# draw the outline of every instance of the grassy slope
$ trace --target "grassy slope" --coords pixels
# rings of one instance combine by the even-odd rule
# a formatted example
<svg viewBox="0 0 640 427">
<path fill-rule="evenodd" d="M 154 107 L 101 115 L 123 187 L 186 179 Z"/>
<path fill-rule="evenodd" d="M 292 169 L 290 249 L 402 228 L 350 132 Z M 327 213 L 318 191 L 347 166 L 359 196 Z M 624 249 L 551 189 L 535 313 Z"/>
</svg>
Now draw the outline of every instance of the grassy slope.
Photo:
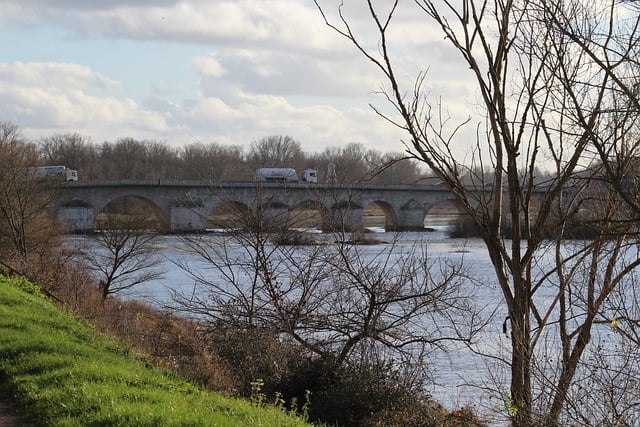
<svg viewBox="0 0 640 427">
<path fill-rule="evenodd" d="M 218 394 L 201 390 L 178 376 L 159 370 L 127 355 L 127 351 L 86 325 L 65 314 L 36 292 L 26 292 L 31 286 L 23 282 L 22 290 L 15 287 L 17 280 L 0 276 L 0 394 L 10 395 L 37 424 L 68 426 L 108 426 L 112 425 L 147 426 L 302 426 L 307 424 L 275 408 L 260 408 L 246 401 L 224 397 Z"/>
</svg>

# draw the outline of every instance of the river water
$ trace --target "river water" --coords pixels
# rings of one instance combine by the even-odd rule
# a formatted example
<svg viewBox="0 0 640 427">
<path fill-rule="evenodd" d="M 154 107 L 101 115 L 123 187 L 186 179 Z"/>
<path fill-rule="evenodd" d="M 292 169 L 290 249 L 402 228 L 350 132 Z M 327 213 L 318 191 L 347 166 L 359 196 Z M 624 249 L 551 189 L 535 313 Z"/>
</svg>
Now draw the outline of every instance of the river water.
<svg viewBox="0 0 640 427">
<path fill-rule="evenodd" d="M 451 410 L 464 406 L 472 408 L 490 419 L 492 425 L 504 425 L 507 421 L 503 398 L 508 390 L 509 367 L 498 359 L 508 360 L 509 338 L 503 330 L 503 323 L 507 313 L 484 243 L 478 239 L 452 239 L 447 236 L 446 227 L 438 227 L 436 231 L 419 233 L 402 233 L 398 236 L 378 230 L 376 237 L 385 243 L 400 238 L 394 249 L 399 253 L 415 245 L 427 246 L 429 258 L 463 264 L 470 278 L 468 290 L 477 308 L 482 310 L 485 316 L 493 313 L 492 320 L 482 331 L 471 349 L 463 345 L 450 345 L 446 351 L 434 351 L 430 357 L 428 368 L 433 381 L 429 391 L 435 399 Z M 163 236 L 156 242 L 162 259 L 162 267 L 166 273 L 162 279 L 138 285 L 130 290 L 124 297 L 141 300 L 157 307 L 164 307 L 172 304 L 172 292 L 191 292 L 194 288 L 194 279 L 177 265 L 176 261 L 190 261 L 196 264 L 201 260 L 183 251 L 184 243 L 180 236 Z M 387 244 L 368 246 L 369 251 L 382 250 Z M 72 237 L 76 242 L 86 244 L 89 237 Z M 477 353 L 490 354 L 490 358 Z"/>
</svg>

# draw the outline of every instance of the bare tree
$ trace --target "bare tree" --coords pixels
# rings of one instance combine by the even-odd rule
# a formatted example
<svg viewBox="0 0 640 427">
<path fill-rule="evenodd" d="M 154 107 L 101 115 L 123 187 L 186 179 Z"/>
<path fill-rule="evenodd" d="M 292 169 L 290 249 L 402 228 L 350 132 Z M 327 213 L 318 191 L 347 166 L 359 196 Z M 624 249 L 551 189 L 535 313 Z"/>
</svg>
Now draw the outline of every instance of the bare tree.
<svg viewBox="0 0 640 427">
<path fill-rule="evenodd" d="M 89 139 L 75 133 L 73 134 L 54 135 L 42 139 L 39 143 L 44 162 L 48 165 L 63 165 L 71 169 L 77 170 L 81 179 L 94 179 L 96 170 L 96 148 L 91 144 Z"/>
<path fill-rule="evenodd" d="M 255 171 L 250 168 L 246 164 L 242 147 L 238 146 L 226 146 L 215 143 L 205 145 L 197 143 L 183 147 L 180 153 L 180 158 L 183 165 L 182 172 L 182 177 L 189 179 L 200 179 L 216 181 L 246 181 L 251 180 Z"/>
<path fill-rule="evenodd" d="M 105 142 L 101 144 L 99 151 L 101 171 L 100 179 L 140 179 L 144 178 L 145 168 L 145 147 L 143 142 L 130 138 L 120 138 L 116 143 Z"/>
<path fill-rule="evenodd" d="M 419 163 L 412 159 L 407 159 L 404 153 L 387 153 L 380 156 L 376 162 L 371 165 L 372 169 L 370 173 L 372 177 L 372 181 L 384 184 L 405 184 L 418 183 L 423 175 L 419 168 Z"/>
<path fill-rule="evenodd" d="M 154 141 L 147 141 L 145 144 L 145 179 L 175 179 L 179 177 L 180 170 L 179 159 L 177 150 L 172 148 L 165 143 Z"/>
<path fill-rule="evenodd" d="M 333 18 L 319 0 L 314 1 L 328 25 L 344 37 L 381 72 L 387 84 L 384 94 L 398 115 L 378 113 L 408 133 L 407 151 L 431 169 L 450 188 L 475 224 L 486 244 L 507 311 L 511 345 L 510 358 L 509 414 L 514 425 L 559 424 L 561 415 L 573 403 L 566 400 L 579 371 L 604 301 L 638 267 L 638 254 L 627 250 L 636 230 L 620 228 L 619 197 L 630 198 L 624 188 L 629 159 L 638 158 L 636 93 L 638 65 L 635 60 L 638 43 L 638 13 L 617 1 L 597 2 L 463 1 L 455 4 L 448 1 L 415 0 L 414 4 L 428 22 L 437 28 L 453 51 L 458 53 L 477 92 L 479 114 L 455 122 L 440 101 L 430 102 L 426 90 L 428 75 L 424 70 L 407 86 L 400 79 L 394 56 L 394 21 L 402 5 L 398 0 L 384 5 L 366 0 L 364 8 L 376 33 L 376 44 L 357 31 L 341 1 Z M 590 220 L 597 232 L 584 248 L 568 254 L 560 232 L 581 208 L 600 213 L 600 218 Z M 554 374 L 535 370 L 542 346 L 541 336 L 562 344 L 562 356 Z M 576 182 L 596 182 L 605 175 L 612 190 L 618 188 L 619 198 L 582 198 L 573 188 Z M 457 140 L 468 123 L 477 127 L 475 141 L 466 153 L 457 152 Z M 556 256 L 541 275 L 549 235 L 558 237 Z M 544 187 L 539 187 L 534 173 L 543 162 L 552 173 Z M 592 170 L 585 179 L 581 170 L 600 161 L 607 173 Z M 568 292 L 576 287 L 577 272 L 585 274 L 579 293 Z M 555 291 L 552 298 L 539 298 L 541 292 Z M 542 388 L 550 393 L 544 396 L 533 393 Z M 511 240 L 503 238 L 508 228 Z"/>
<path fill-rule="evenodd" d="M 3 248 L 3 260 L 18 262 L 21 268 L 26 267 L 33 256 L 44 256 L 56 243 L 57 234 L 51 216 L 51 209 L 56 198 L 56 191 L 60 181 L 43 179 L 33 170 L 41 163 L 37 147 L 24 139 L 16 125 L 2 121 L 0 125 L 0 162 L 3 166 L 0 170 L 0 243 Z"/>
<path fill-rule="evenodd" d="M 334 157 L 329 159 L 334 163 L 338 182 L 347 183 L 369 180 L 371 176 L 370 172 L 371 168 L 367 161 L 367 150 L 362 144 L 350 143 L 346 146 L 336 149 L 336 154 L 332 156 L 332 150 L 325 150 L 324 157 Z"/>
<path fill-rule="evenodd" d="M 98 226 L 100 230 L 95 240 L 95 245 L 90 245 L 81 251 L 82 260 L 94 274 L 102 293 L 103 301 L 110 295 L 129 289 L 139 284 L 163 278 L 164 271 L 159 268 L 162 260 L 158 255 L 155 245 L 157 234 L 146 214 L 138 211 L 121 214 L 109 214 L 101 220 Z"/>
<path fill-rule="evenodd" d="M 305 167 L 303 154 L 299 143 L 289 136 L 281 136 L 269 136 L 253 142 L 252 141 L 247 157 L 254 170 L 261 167 L 290 167 L 299 170 Z"/>
</svg>

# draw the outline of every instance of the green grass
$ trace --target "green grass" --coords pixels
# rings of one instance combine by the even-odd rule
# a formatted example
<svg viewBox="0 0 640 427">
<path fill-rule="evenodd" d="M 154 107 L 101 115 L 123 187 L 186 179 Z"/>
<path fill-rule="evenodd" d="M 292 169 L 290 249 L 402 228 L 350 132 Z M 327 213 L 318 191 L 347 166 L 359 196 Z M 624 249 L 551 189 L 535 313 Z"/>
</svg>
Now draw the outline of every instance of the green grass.
<svg viewBox="0 0 640 427">
<path fill-rule="evenodd" d="M 92 328 L 60 310 L 37 292 L 35 287 L 22 280 L 0 276 L 0 396 L 9 396 L 36 425 L 76 426 L 302 426 L 307 424 L 280 409 L 231 398 L 200 389 L 179 376 L 159 369 L 129 355 L 126 350 Z"/>
</svg>

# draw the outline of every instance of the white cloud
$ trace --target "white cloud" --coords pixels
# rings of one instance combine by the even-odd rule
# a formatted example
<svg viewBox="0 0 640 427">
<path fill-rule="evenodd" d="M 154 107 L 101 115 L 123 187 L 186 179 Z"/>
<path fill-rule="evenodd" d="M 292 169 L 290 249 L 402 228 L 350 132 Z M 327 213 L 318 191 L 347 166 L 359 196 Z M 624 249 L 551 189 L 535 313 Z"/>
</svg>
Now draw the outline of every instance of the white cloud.
<svg viewBox="0 0 640 427">
<path fill-rule="evenodd" d="M 26 2 L 14 1 L 3 1 L 4 8 L 11 8 L 10 13 L 5 13 L 4 20 L 55 25 L 82 35 L 99 33 L 108 37 L 118 38 L 205 44 L 227 43 L 246 46 L 251 45 L 277 49 L 283 48 L 306 51 L 310 49 L 324 51 L 330 45 L 332 50 L 346 50 L 346 45 L 336 42 L 339 38 L 325 28 L 312 1 L 296 0 L 238 0 L 216 1 L 205 0 L 175 1 L 142 1 L 94 2 L 43 0 Z"/>
<path fill-rule="evenodd" d="M 4 64 L 0 63 L 0 79 L 4 81 L 13 81 L 25 86 L 38 86 L 64 88 L 73 87 L 103 89 L 116 89 L 121 86 L 118 82 L 94 72 L 89 67 L 68 63 L 56 63 L 52 62 L 42 63 L 28 63 L 16 62 L 12 64 Z"/>
<path fill-rule="evenodd" d="M 46 63 L 18 63 L 14 64 L 0 64 L 0 96 L 4 101 L 0 106 L 0 117 L 20 125 L 27 136 L 36 138 L 57 133 L 79 132 L 97 141 L 109 140 L 113 141 L 120 137 L 163 140 L 173 144 L 184 144 L 194 140 L 215 141 L 242 145 L 265 136 L 287 134 L 300 141 L 304 149 L 310 152 L 321 151 L 325 145 L 337 146 L 349 142 L 362 142 L 380 150 L 388 151 L 386 134 L 393 135 L 394 131 L 381 125 L 373 113 L 366 108 L 345 111 L 323 104 L 296 106 L 282 96 L 245 92 L 238 89 L 224 99 L 211 96 L 202 96 L 179 105 L 168 105 L 159 101 L 154 109 L 111 89 L 121 89 L 121 84 L 86 68 L 71 64 Z"/>
<path fill-rule="evenodd" d="M 198 56 L 193 60 L 193 64 L 197 72 L 203 76 L 208 77 L 216 78 L 221 77 L 228 73 L 228 72 L 220 62 L 215 59 L 212 54 L 208 56 Z"/>
<path fill-rule="evenodd" d="M 109 90 L 119 89 L 121 84 L 86 68 L 74 64 L 54 63 L 15 63 L 13 64 L 0 64 L 0 97 L 4 100 L 0 105 L 0 116 L 27 128 L 33 133 L 37 133 L 37 129 L 57 129 L 57 132 L 74 132 L 80 130 L 87 130 L 112 128 L 131 130 L 135 129 L 159 132 L 168 130 L 164 118 L 159 114 L 143 110 L 136 102 L 125 97 L 117 99 Z"/>
</svg>

